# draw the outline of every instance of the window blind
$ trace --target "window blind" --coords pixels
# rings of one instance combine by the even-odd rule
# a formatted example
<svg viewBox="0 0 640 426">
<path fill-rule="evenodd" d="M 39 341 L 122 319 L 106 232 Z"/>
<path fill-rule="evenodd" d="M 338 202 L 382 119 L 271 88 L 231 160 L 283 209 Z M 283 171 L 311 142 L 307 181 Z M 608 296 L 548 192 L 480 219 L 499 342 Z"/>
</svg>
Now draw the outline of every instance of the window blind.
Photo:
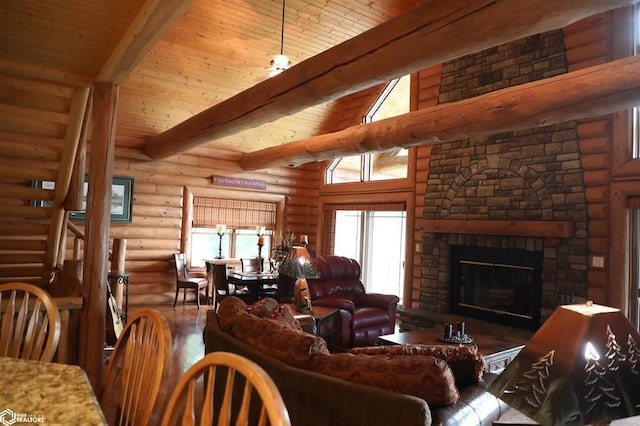
<svg viewBox="0 0 640 426">
<path fill-rule="evenodd" d="M 218 224 L 224 224 L 232 228 L 252 228 L 258 226 L 267 226 L 268 228 L 275 229 L 276 219 L 276 204 L 274 203 L 239 200 L 218 199 L 201 197 L 194 197 L 193 227 L 202 228 L 213 228 Z"/>
</svg>

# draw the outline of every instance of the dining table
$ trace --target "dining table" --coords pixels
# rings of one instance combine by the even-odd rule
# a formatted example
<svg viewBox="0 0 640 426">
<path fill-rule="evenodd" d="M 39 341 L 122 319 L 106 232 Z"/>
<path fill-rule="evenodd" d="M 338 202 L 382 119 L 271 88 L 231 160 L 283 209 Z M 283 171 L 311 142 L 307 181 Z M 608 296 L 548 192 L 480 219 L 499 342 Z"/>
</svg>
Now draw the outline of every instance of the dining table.
<svg viewBox="0 0 640 426">
<path fill-rule="evenodd" d="M 246 287 L 256 301 L 259 297 L 260 290 L 266 286 L 277 287 L 278 281 L 278 272 L 244 272 L 237 270 L 233 270 L 228 272 L 228 282 L 234 285 Z"/>
<path fill-rule="evenodd" d="M 107 424 L 102 410 L 85 372 L 80 366 L 6 357 L 0 357 L 0 424 L 24 424 L 28 423 L 70 425 L 74 424 L 93 425 L 103 425 Z"/>
</svg>

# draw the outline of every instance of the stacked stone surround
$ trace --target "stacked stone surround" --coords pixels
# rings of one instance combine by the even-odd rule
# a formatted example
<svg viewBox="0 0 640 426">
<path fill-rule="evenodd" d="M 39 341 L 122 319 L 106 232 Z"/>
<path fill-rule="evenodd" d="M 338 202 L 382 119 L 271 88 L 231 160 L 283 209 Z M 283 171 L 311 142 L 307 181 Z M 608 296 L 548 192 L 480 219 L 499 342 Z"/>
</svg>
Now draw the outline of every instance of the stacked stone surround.
<svg viewBox="0 0 640 426">
<path fill-rule="evenodd" d="M 546 319 L 560 301 L 559 294 L 571 293 L 579 300 L 586 296 L 587 274 L 587 212 L 576 128 L 574 121 L 557 125 L 503 133 L 465 140 L 444 143 L 433 146 L 423 213 L 424 219 L 538 221 L 556 220 L 573 222 L 576 230 L 575 237 L 556 240 L 542 238 L 473 234 L 424 234 L 423 241 L 421 282 L 421 308 L 437 312 L 449 312 L 450 251 L 452 245 L 459 245 L 540 251 L 544 253 L 541 319 Z M 439 102 L 446 103 L 472 97 L 495 90 L 568 72 L 561 30 L 553 31 L 473 54 L 444 64 Z"/>
</svg>

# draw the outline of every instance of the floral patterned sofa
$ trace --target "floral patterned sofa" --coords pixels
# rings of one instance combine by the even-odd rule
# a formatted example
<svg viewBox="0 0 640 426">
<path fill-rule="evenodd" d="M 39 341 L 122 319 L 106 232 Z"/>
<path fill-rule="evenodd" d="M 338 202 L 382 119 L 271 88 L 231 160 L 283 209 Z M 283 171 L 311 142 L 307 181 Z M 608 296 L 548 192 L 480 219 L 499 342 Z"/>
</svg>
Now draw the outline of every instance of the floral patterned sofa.
<svg viewBox="0 0 640 426">
<path fill-rule="evenodd" d="M 251 359 L 267 371 L 280 390 L 294 426 L 365 425 L 405 426 L 418 425 L 488 425 L 500 416 L 506 406 L 485 390 L 495 376 L 488 374 L 482 375 L 482 357 L 474 346 L 422 348 L 414 347 L 383 347 L 355 348 L 348 353 L 330 354 L 323 339 L 305 332 L 286 305 L 278 305 L 274 299 L 265 298 L 248 307 L 241 299 L 232 297 L 222 300 L 217 312 L 208 310 L 204 334 L 205 352 L 224 351 L 236 353 Z"/>
</svg>

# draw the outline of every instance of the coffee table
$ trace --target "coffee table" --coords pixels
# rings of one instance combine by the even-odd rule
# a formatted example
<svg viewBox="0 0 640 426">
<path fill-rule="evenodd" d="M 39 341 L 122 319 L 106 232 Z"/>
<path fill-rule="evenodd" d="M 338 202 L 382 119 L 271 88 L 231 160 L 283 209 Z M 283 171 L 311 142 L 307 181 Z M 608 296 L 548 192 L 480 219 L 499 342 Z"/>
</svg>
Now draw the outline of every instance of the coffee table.
<svg viewBox="0 0 640 426">
<path fill-rule="evenodd" d="M 515 342 L 511 340 L 502 338 L 498 340 L 494 334 L 477 334 L 473 336 L 474 342 L 478 347 L 479 352 L 483 354 L 485 365 L 485 372 L 500 373 L 520 351 L 524 346 L 524 342 Z M 440 332 L 435 329 L 420 329 L 380 336 L 378 339 L 379 344 L 384 345 L 446 345 L 450 343 L 444 343 L 436 339 Z"/>
</svg>

